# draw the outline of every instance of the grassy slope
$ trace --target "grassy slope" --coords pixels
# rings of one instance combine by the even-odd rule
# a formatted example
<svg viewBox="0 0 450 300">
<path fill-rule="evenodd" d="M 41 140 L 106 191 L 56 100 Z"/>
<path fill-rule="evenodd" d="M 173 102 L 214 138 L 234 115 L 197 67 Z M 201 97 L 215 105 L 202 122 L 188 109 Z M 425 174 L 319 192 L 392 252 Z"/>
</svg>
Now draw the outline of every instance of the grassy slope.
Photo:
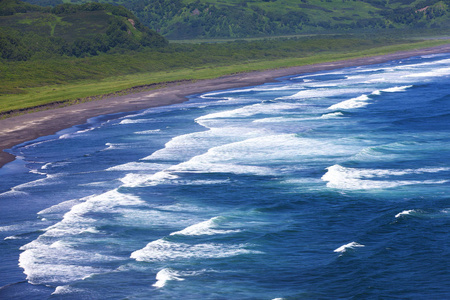
<svg viewBox="0 0 450 300">
<path fill-rule="evenodd" d="M 298 53 L 289 57 L 274 58 L 274 56 L 252 60 L 236 58 L 232 63 L 227 63 L 228 59 L 212 61 L 184 67 L 182 62 L 193 58 L 188 55 L 176 57 L 180 61 L 172 61 L 172 65 L 163 64 L 160 57 L 154 53 L 139 53 L 132 55 L 105 55 L 82 59 L 63 59 L 59 60 L 27 62 L 12 62 L 0 64 L 0 89 L 16 92 L 16 94 L 5 94 L 0 97 L 0 112 L 33 107 L 59 101 L 72 100 L 80 98 L 87 98 L 82 101 L 89 101 L 91 96 L 113 93 L 136 86 L 179 80 L 194 80 L 212 78 L 234 73 L 312 64 L 316 63 L 390 53 L 398 51 L 428 47 L 448 43 L 441 40 L 431 40 L 418 42 L 401 43 L 393 45 L 375 47 L 371 45 L 355 47 L 353 52 L 343 49 L 324 51 L 317 54 L 305 53 Z M 70 78 L 70 73 L 76 73 L 76 78 Z M 65 78 L 64 81 L 58 78 Z M 48 76 L 53 74 L 57 76 Z"/>
</svg>

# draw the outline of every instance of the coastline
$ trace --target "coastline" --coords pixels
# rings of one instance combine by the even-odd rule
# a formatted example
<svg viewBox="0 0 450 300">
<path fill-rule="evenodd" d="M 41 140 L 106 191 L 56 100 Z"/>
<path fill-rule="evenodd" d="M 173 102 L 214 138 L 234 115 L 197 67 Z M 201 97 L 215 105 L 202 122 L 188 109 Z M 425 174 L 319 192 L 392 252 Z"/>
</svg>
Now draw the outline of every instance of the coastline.
<svg viewBox="0 0 450 300">
<path fill-rule="evenodd" d="M 272 82 L 281 77 L 337 69 L 341 68 L 375 64 L 422 55 L 445 53 L 450 53 L 450 44 L 415 50 L 397 52 L 390 54 L 310 65 L 244 73 L 197 81 L 193 82 L 171 83 L 162 88 L 120 96 L 116 96 L 90 102 L 82 103 L 69 106 L 31 113 L 0 120 L 0 168 L 14 160 L 15 156 L 4 151 L 24 142 L 33 140 L 37 138 L 54 134 L 61 130 L 85 123 L 90 118 L 103 115 L 125 112 L 131 112 L 154 107 L 170 105 L 187 101 L 187 96 L 217 90 L 223 90 L 242 87 L 260 85 L 268 82 Z"/>
</svg>

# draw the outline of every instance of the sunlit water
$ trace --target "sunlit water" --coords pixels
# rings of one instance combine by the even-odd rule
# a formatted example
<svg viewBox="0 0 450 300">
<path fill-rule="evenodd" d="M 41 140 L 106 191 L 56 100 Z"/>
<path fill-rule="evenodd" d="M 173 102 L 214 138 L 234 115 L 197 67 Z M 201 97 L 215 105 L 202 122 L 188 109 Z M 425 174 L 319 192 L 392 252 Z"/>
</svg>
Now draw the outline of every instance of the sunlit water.
<svg viewBox="0 0 450 300">
<path fill-rule="evenodd" d="M 0 299 L 331 299 L 354 298 L 450 299 L 450 55 L 436 55 L 387 63 L 284 78 L 279 82 L 254 87 L 196 95 L 186 103 L 134 113 L 94 118 L 87 124 L 65 130 L 56 135 L 20 145 L 11 150 L 19 159 L 0 170 Z"/>
</svg>

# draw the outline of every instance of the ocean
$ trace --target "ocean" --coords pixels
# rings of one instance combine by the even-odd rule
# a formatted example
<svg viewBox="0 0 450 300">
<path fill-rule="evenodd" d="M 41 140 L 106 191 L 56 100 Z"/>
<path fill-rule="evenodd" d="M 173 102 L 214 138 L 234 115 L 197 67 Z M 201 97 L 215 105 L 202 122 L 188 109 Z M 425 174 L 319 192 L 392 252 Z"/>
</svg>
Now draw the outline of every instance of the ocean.
<svg viewBox="0 0 450 300">
<path fill-rule="evenodd" d="M 19 158 L 0 170 L 0 299 L 344 299 L 450 299 L 450 53 L 410 58 L 378 64 L 286 77 L 264 85 L 192 95 L 186 103 L 134 112 L 95 117 L 87 123 L 9 149 Z"/>
</svg>

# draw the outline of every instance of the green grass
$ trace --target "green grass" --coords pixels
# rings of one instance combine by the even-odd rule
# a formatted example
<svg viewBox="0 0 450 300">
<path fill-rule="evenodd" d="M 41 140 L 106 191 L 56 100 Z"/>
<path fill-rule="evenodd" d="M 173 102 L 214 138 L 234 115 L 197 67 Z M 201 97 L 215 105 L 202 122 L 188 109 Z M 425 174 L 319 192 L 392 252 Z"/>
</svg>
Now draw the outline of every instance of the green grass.
<svg viewBox="0 0 450 300">
<path fill-rule="evenodd" d="M 260 53 L 256 59 L 241 58 L 237 56 L 234 60 L 225 55 L 223 58 L 219 55 L 213 59 L 202 62 L 196 51 L 171 54 L 145 53 L 107 55 L 82 59 L 61 59 L 57 60 L 4 63 L 0 64 L 0 89 L 4 94 L 0 96 L 0 113 L 15 110 L 34 107 L 56 102 L 65 101 L 69 104 L 78 99 L 89 101 L 95 96 L 119 92 L 137 86 L 181 80 L 196 80 L 213 78 L 236 73 L 304 65 L 384 54 L 405 50 L 424 48 L 449 43 L 444 40 L 431 40 L 375 46 L 371 45 L 355 46 L 352 52 L 341 48 L 350 49 L 343 39 L 341 46 L 325 51 L 313 53 L 314 51 L 296 53 L 277 58 L 272 54 L 266 57 Z M 165 61 L 160 59 L 162 54 L 170 58 Z M 213 48 L 220 49 L 220 45 L 212 45 L 209 51 Z"/>
</svg>

